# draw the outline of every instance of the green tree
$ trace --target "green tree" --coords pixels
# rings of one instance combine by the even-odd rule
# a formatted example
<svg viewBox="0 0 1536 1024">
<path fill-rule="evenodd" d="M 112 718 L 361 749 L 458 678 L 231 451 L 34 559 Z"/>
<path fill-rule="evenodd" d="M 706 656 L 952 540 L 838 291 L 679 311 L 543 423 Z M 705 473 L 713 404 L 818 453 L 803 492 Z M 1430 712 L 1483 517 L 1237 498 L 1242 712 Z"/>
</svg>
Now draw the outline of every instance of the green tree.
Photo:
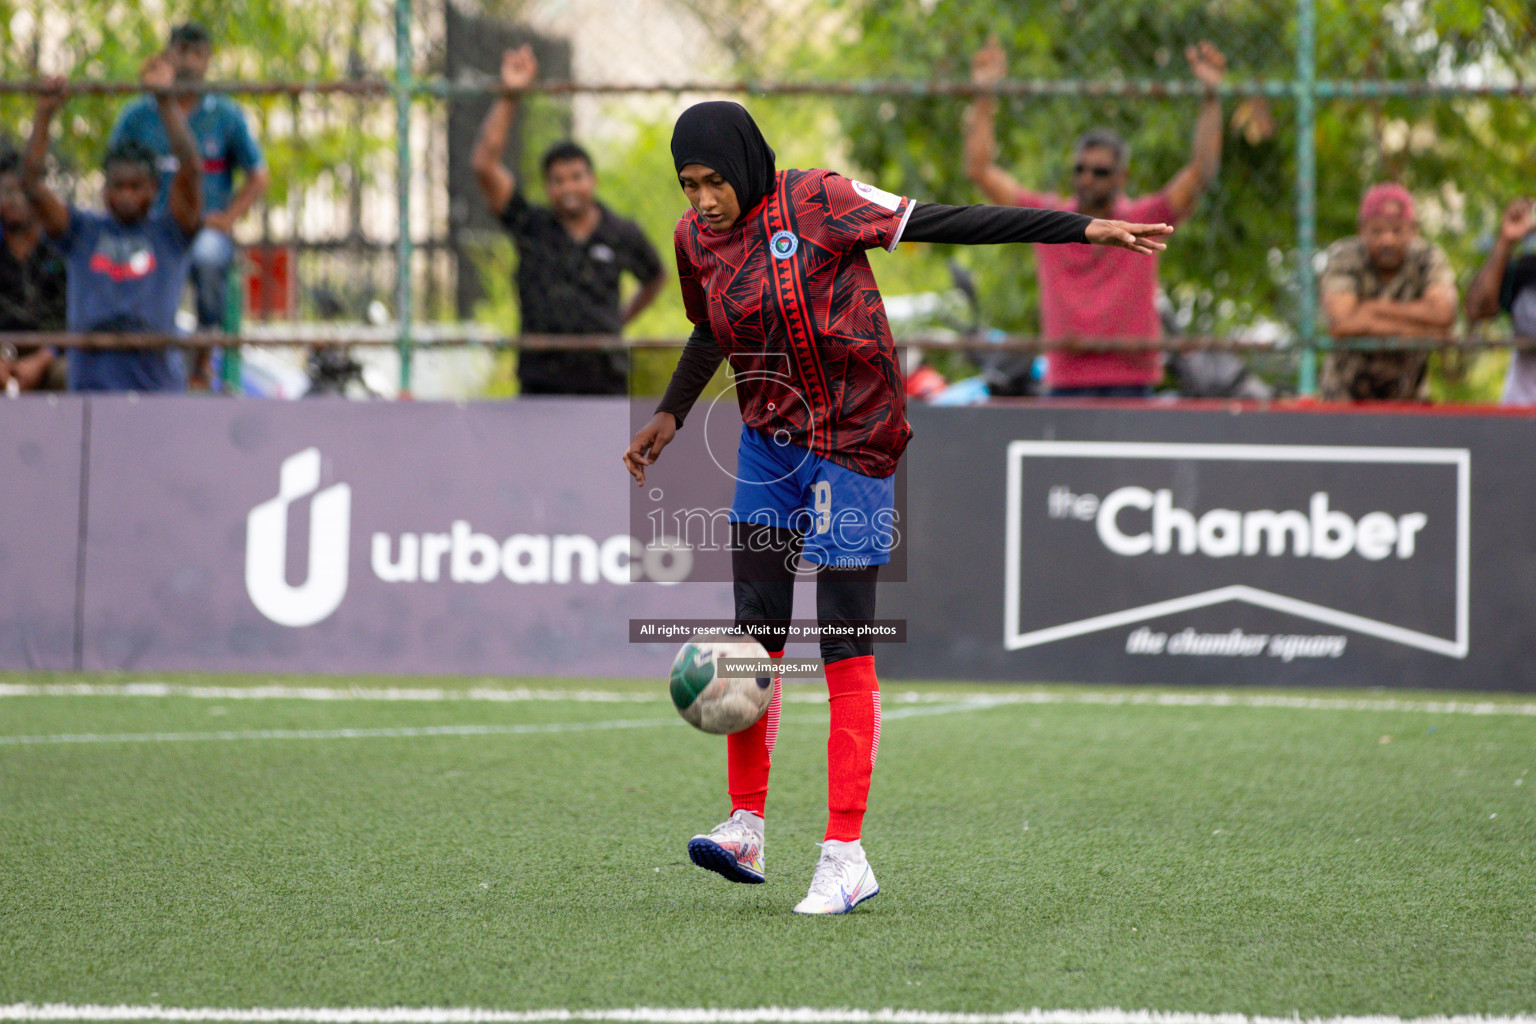
<svg viewBox="0 0 1536 1024">
<path fill-rule="evenodd" d="M 1208 38 L 1227 53 L 1230 83 L 1289 80 L 1295 69 L 1296 14 L 1291 0 L 1164 0 L 1116 4 L 1069 0 L 940 5 L 893 0 L 833 0 L 847 27 L 833 47 L 809 43 L 797 53 L 801 68 L 830 79 L 903 77 L 964 79 L 970 54 L 992 33 L 1002 38 L 1014 78 L 1048 80 L 1188 79 L 1181 53 L 1187 43 Z M 1536 112 L 1527 100 L 1413 97 L 1318 103 L 1318 243 L 1353 233 L 1358 196 L 1374 180 L 1400 179 L 1426 202 L 1426 232 L 1449 249 L 1464 280 L 1475 270 L 1477 237 L 1490 229 L 1507 198 L 1529 190 L 1530 140 L 1536 137 Z M 1225 103 L 1228 124 L 1222 174 L 1163 259 L 1163 283 L 1194 311 L 1193 331 L 1220 331 L 1263 317 L 1295 320 L 1295 111 L 1288 99 Z M 1318 0 L 1317 65 L 1324 79 L 1397 79 L 1412 82 L 1480 81 L 1532 71 L 1536 13 L 1524 0 L 1423 0 L 1381 4 Z M 1133 191 L 1157 189 L 1187 160 L 1197 100 L 1090 96 L 1005 100 L 999 120 L 999 157 L 1022 182 L 1065 192 L 1072 140 L 1091 125 L 1113 127 L 1131 141 Z M 867 97 L 838 105 L 853 162 L 865 166 L 885 184 L 945 202 L 975 201 L 960 162 L 963 101 L 946 97 L 903 99 Z M 975 250 L 964 255 L 977 271 L 994 322 L 1029 331 L 1036 325 L 1033 279 L 1008 250 Z"/>
<path fill-rule="evenodd" d="M 0 22 L 11 30 L 0 35 L 0 78 L 16 81 L 36 78 L 41 74 L 62 74 L 76 82 L 134 81 L 142 61 L 165 45 L 171 25 L 190 20 L 205 24 L 215 40 L 211 80 L 314 80 L 342 78 L 351 73 L 381 74 L 391 70 L 393 59 L 369 57 L 366 40 L 389 37 L 392 9 L 371 0 L 353 0 L 329 17 L 317 17 L 317 5 L 299 0 L 248 0 L 237 5 L 207 0 L 176 0 L 162 9 L 102 0 L 77 0 L 67 7 L 67 32 L 61 32 L 61 11 L 53 0 L 0 0 Z M 332 97 L 238 97 L 249 113 L 273 173 L 268 205 L 286 203 L 288 188 L 312 184 L 340 166 L 349 172 L 331 178 L 338 193 L 346 189 L 354 175 L 366 175 L 369 156 L 389 147 L 389 136 L 358 130 L 359 119 L 316 115 L 347 102 Z M 73 178 L 89 177 L 99 163 L 112 122 L 128 98 L 117 94 L 75 97 L 58 123 L 52 148 L 61 168 Z M 24 94 L 0 97 L 0 115 L 16 143 L 30 131 L 32 99 Z M 278 134 L 262 130 L 279 110 L 283 120 L 295 113 L 303 127 Z M 78 198 L 93 203 L 97 196 L 87 193 Z"/>
</svg>

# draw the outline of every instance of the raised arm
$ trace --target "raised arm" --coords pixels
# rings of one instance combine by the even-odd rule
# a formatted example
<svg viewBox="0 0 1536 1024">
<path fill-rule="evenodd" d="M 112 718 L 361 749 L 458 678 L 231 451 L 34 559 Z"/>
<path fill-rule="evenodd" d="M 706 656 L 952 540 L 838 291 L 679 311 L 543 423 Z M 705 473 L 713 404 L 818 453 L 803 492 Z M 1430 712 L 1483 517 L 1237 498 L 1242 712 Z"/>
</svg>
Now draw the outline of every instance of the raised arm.
<svg viewBox="0 0 1536 1024">
<path fill-rule="evenodd" d="M 501 83 L 506 92 L 496 98 L 482 123 L 472 157 L 472 168 L 491 214 L 499 215 L 504 211 L 515 190 L 516 178 L 503 161 L 508 133 L 519 109 L 518 92 L 528 87 L 536 79 L 538 64 L 530 46 L 525 45 L 515 50 L 509 49 L 503 53 L 501 68 Z"/>
<path fill-rule="evenodd" d="M 144 65 L 140 75 L 141 83 L 153 97 L 167 134 L 172 154 L 177 161 L 177 171 L 170 184 L 168 203 L 169 212 L 186 235 L 192 235 L 201 227 L 203 202 L 201 161 L 195 141 L 177 99 L 169 90 L 175 79 L 175 66 L 165 53 L 152 56 Z"/>
<path fill-rule="evenodd" d="M 64 78 L 53 77 L 44 80 L 36 99 L 32 131 L 22 167 L 22 185 L 29 202 L 38 216 L 44 231 L 51 236 L 60 236 L 68 230 L 70 223 L 69 207 L 45 184 L 46 162 L 52 119 L 64 103 Z"/>
<path fill-rule="evenodd" d="M 1478 272 L 1468 291 L 1465 308 L 1468 320 L 1474 322 L 1493 318 L 1499 311 L 1502 286 L 1514 250 L 1526 236 L 1536 229 L 1536 206 L 1531 199 L 1517 199 L 1507 206 L 1491 253 Z"/>
<path fill-rule="evenodd" d="M 1014 205 L 1022 189 L 1019 183 L 996 163 L 994 125 L 997 107 L 996 95 L 977 96 L 967 109 L 964 145 L 965 167 L 968 178 L 994 203 L 1001 205 Z M 998 39 L 994 36 L 974 56 L 972 62 L 972 82 L 979 86 L 993 86 L 1007 77 L 1006 57 Z"/>
<path fill-rule="evenodd" d="M 1204 190 L 1215 178 L 1219 170 L 1222 147 L 1222 111 L 1217 89 L 1225 76 L 1226 62 L 1224 55 L 1210 42 L 1204 41 L 1186 50 L 1186 58 L 1195 77 L 1207 90 L 1197 121 L 1190 162 L 1173 176 L 1164 189 L 1176 216 L 1180 218 L 1187 216 Z"/>
</svg>

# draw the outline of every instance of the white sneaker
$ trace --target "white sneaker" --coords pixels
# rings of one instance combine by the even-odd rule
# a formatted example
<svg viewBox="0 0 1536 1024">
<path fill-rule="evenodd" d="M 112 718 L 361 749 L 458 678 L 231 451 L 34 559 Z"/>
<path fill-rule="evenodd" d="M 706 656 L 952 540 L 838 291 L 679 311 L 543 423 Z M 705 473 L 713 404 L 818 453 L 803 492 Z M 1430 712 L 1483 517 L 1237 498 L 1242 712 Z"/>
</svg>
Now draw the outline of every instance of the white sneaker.
<svg viewBox="0 0 1536 1024">
<path fill-rule="evenodd" d="M 879 887 L 859 840 L 849 842 L 828 840 L 820 844 L 822 850 L 807 897 L 792 909 L 798 914 L 841 914 L 850 911 L 860 903 L 878 894 Z"/>
<path fill-rule="evenodd" d="M 764 819 L 744 808 L 733 813 L 731 817 L 708 833 L 695 836 L 688 843 L 689 858 L 697 865 L 720 874 L 731 881 L 752 884 L 764 882 Z"/>
</svg>

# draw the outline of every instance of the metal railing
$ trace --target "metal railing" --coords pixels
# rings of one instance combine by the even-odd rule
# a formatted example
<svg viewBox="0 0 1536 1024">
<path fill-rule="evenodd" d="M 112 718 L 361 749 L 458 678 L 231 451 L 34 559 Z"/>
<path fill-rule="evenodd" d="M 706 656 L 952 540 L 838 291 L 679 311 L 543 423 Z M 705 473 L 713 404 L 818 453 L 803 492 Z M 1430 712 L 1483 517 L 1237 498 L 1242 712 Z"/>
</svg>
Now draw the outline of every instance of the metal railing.
<svg viewBox="0 0 1536 1024">
<path fill-rule="evenodd" d="M 1294 76 L 1227 82 L 1215 91 L 1222 97 L 1283 99 L 1294 104 L 1295 228 L 1292 274 L 1296 299 L 1294 351 L 1300 353 L 1297 388 L 1304 395 L 1316 390 L 1317 354 L 1326 349 L 1381 346 L 1416 348 L 1526 346 L 1530 340 L 1494 341 L 1478 337 L 1335 342 L 1319 337 L 1315 265 L 1318 213 L 1317 127 L 1319 102 L 1417 97 L 1454 98 L 1514 98 L 1536 96 L 1536 83 L 1392 79 L 1352 80 L 1318 77 L 1318 0 L 1285 0 L 1295 21 Z M 624 345 L 639 348 L 682 344 L 680 339 L 551 338 L 511 337 L 469 328 L 428 328 L 415 320 L 412 289 L 412 181 L 411 112 L 415 102 L 500 94 L 497 82 L 467 83 L 417 75 L 412 40 L 413 0 L 394 0 L 394 74 L 334 81 L 222 81 L 178 88 L 252 96 L 321 94 L 388 99 L 394 107 L 397 209 L 400 227 L 395 243 L 395 320 L 390 328 L 351 329 L 352 344 L 395 346 L 400 356 L 400 391 L 411 393 L 414 353 L 419 345 L 470 344 L 532 348 Z M 1142 77 L 1110 79 L 1009 79 L 987 88 L 953 75 L 946 77 L 828 81 L 749 79 L 626 83 L 550 80 L 537 82 L 526 92 L 550 96 L 679 94 L 856 97 L 901 99 L 968 98 L 988 93 L 1006 98 L 1108 97 L 1158 100 L 1202 97 L 1208 92 L 1199 82 Z M 1173 338 L 1163 342 L 1046 341 L 1017 335 L 1002 342 L 971 343 L 928 337 L 898 339 L 899 345 L 957 350 L 1038 352 L 1053 349 L 1274 350 L 1282 345 L 1215 338 Z M 50 343 L 135 346 L 172 342 L 193 347 L 220 344 L 313 344 L 324 340 L 278 327 L 228 336 L 110 340 L 103 336 L 51 336 Z M 127 82 L 75 82 L 68 87 L 72 94 L 110 95 L 137 93 L 141 86 Z M 0 95 L 36 92 L 36 81 L 0 82 Z M 6 336 L 8 343 L 28 344 L 28 336 Z"/>
<path fill-rule="evenodd" d="M 181 334 L 90 332 L 0 332 L 0 345 L 20 348 L 44 346 L 109 350 L 166 348 L 209 349 L 234 345 L 283 348 L 326 345 L 340 345 L 373 348 L 398 346 L 401 329 L 395 325 L 311 324 L 277 322 L 254 326 L 237 336 L 216 332 Z M 895 346 L 932 352 L 1040 354 L 1050 352 L 1188 352 L 1289 353 L 1294 347 L 1287 341 L 1257 340 L 1221 335 L 1186 335 L 1157 339 L 993 335 L 986 339 L 958 338 L 949 334 L 920 333 L 897 336 Z M 678 338 L 591 334 L 505 334 L 471 324 L 416 324 L 408 331 L 413 348 L 477 347 L 539 351 L 575 351 L 605 349 L 674 349 L 686 343 Z M 1433 336 L 1318 338 L 1318 351 L 1357 351 L 1536 350 L 1536 338 L 1446 334 Z"/>
</svg>

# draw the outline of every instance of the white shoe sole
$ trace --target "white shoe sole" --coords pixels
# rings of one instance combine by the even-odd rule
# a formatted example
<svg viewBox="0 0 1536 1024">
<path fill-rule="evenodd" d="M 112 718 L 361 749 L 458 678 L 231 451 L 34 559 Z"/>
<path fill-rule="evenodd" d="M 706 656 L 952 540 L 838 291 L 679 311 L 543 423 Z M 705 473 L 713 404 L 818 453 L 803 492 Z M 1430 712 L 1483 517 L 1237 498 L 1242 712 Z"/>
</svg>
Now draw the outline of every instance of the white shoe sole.
<svg viewBox="0 0 1536 1024">
<path fill-rule="evenodd" d="M 819 907 L 806 908 L 803 903 L 793 908 L 793 913 L 812 916 L 845 914 L 851 911 L 856 907 L 879 894 L 880 890 L 877 886 L 871 891 L 862 895 L 852 903 L 840 907 L 829 904 L 825 904 Z"/>
<path fill-rule="evenodd" d="M 739 862 L 733 854 L 707 836 L 701 835 L 690 840 L 687 849 L 690 858 L 695 865 L 716 873 L 733 882 L 749 884 L 759 884 L 765 881 L 764 875 Z"/>
</svg>

